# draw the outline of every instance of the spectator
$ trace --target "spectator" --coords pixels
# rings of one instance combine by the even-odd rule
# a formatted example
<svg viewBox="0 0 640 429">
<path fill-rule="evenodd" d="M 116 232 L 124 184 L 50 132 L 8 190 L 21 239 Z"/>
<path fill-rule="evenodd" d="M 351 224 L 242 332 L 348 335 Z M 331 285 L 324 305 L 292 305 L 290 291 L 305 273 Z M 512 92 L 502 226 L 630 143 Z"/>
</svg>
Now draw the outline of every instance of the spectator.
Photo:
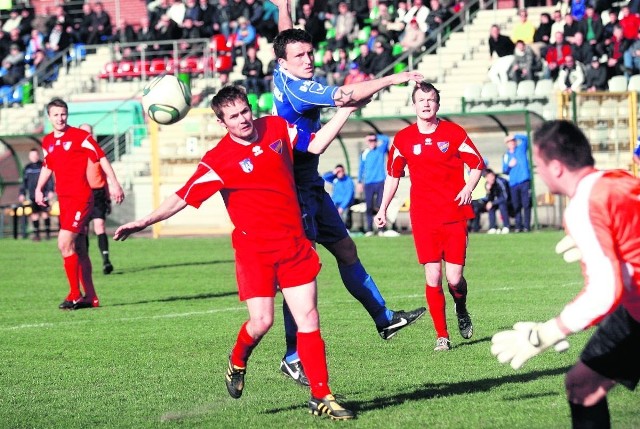
<svg viewBox="0 0 640 429">
<path fill-rule="evenodd" d="M 536 58 L 534 52 L 530 47 L 525 45 L 523 41 L 519 40 L 515 46 L 513 60 L 508 73 L 509 80 L 518 83 L 523 80 L 534 80 L 534 67 L 536 63 Z"/>
<path fill-rule="evenodd" d="M 498 175 L 492 169 L 485 169 L 484 174 L 486 181 L 487 196 L 479 201 L 477 207 L 480 212 L 488 212 L 489 224 L 488 234 L 508 234 L 510 231 L 510 226 L 509 207 L 511 203 L 510 188 L 508 180 Z M 498 229 L 496 212 L 500 212 L 503 227 Z"/>
<path fill-rule="evenodd" d="M 24 53 L 26 49 L 26 45 L 23 39 L 20 35 L 20 30 L 16 28 L 16 29 L 11 30 L 8 34 L 9 34 L 9 43 L 17 45 L 20 52 Z"/>
<path fill-rule="evenodd" d="M 338 6 L 339 13 L 335 18 L 334 24 L 335 32 L 335 39 L 329 40 L 329 45 L 332 49 L 341 48 L 349 49 L 352 46 L 353 42 L 357 36 L 357 32 L 356 19 L 354 13 L 349 10 L 347 3 L 341 1 Z"/>
<path fill-rule="evenodd" d="M 135 47 L 136 51 L 141 54 L 144 52 L 147 59 L 154 56 L 153 51 L 153 43 L 156 39 L 156 36 L 154 28 L 150 26 L 150 19 L 146 16 L 142 16 L 140 20 L 139 28 L 135 34 L 136 38 L 137 45 Z"/>
<path fill-rule="evenodd" d="M 624 75 L 629 79 L 631 74 L 637 74 L 640 70 L 640 32 L 637 37 L 629 46 L 623 53 Z"/>
<path fill-rule="evenodd" d="M 378 3 L 378 16 L 371 21 L 372 28 L 376 27 L 381 35 L 385 36 L 390 41 L 399 41 L 399 35 L 404 28 L 404 24 L 401 22 L 395 22 L 395 16 L 389 12 L 389 9 L 386 3 Z"/>
<path fill-rule="evenodd" d="M 346 77 L 349 73 L 352 64 L 345 49 L 338 49 L 338 61 L 333 61 L 332 63 L 331 72 L 327 75 L 328 84 L 334 86 L 342 86 L 344 83 Z M 327 52 L 331 52 L 329 49 Z M 333 60 L 333 57 L 330 59 Z"/>
<path fill-rule="evenodd" d="M 34 10 L 26 7 L 20 9 L 21 20 L 19 25 L 20 31 L 20 36 L 24 38 L 29 36 L 33 27 L 32 22 L 34 19 Z"/>
<path fill-rule="evenodd" d="M 150 21 L 151 26 L 155 28 L 162 18 L 162 16 L 166 14 L 169 8 L 169 0 L 155 0 L 147 5 Z"/>
<path fill-rule="evenodd" d="M 382 41 L 377 41 L 374 46 L 374 50 L 370 68 L 368 72 L 370 78 L 374 78 L 389 75 L 393 73 L 393 68 L 388 67 L 393 63 L 394 59 L 390 47 L 385 45 Z"/>
<path fill-rule="evenodd" d="M 201 33 L 199 28 L 194 26 L 192 19 L 185 17 L 182 23 L 180 38 L 183 39 L 197 39 L 202 37 Z"/>
<path fill-rule="evenodd" d="M 113 33 L 110 38 L 109 41 L 113 43 L 133 43 L 137 41 L 136 33 L 132 25 L 128 24 L 125 18 L 120 18 L 117 25 L 112 29 Z"/>
<path fill-rule="evenodd" d="M 366 137 L 367 148 L 361 153 L 359 168 L 357 190 L 358 194 L 364 194 L 364 198 L 366 206 L 366 222 L 365 231 L 366 235 L 373 235 L 373 219 L 381 206 L 384 184 L 386 176 L 385 161 L 389 148 L 389 136 L 382 134 L 378 134 L 370 133 Z"/>
<path fill-rule="evenodd" d="M 504 35 L 500 34 L 500 30 L 499 26 L 494 24 L 491 28 L 488 42 L 490 57 L 493 61 L 488 73 L 490 80 L 495 83 L 499 84 L 508 80 L 508 72 L 512 62 L 515 45 L 510 38 Z"/>
<path fill-rule="evenodd" d="M 33 29 L 30 35 L 26 46 L 25 55 L 25 60 L 30 60 L 34 55 L 36 51 L 40 50 L 44 50 L 45 46 L 44 42 L 45 38 L 43 34 L 38 31 L 37 29 Z"/>
<path fill-rule="evenodd" d="M 571 0 L 571 14 L 575 21 L 579 21 L 578 22 L 582 20 L 586 13 L 586 8 L 587 6 L 585 0 Z"/>
<path fill-rule="evenodd" d="M 11 43 L 7 34 L 0 30 L 0 58 L 4 58 L 9 52 L 10 47 Z"/>
<path fill-rule="evenodd" d="M 570 13 L 565 14 L 565 19 L 564 33 L 563 31 L 565 41 L 569 43 L 573 43 L 575 34 L 579 31 L 579 24 Z"/>
<path fill-rule="evenodd" d="M 345 85 L 357 83 L 365 81 L 369 79 L 369 75 L 360 70 L 358 64 L 352 61 L 349 66 L 348 71 L 346 75 L 342 84 Z"/>
<path fill-rule="evenodd" d="M 14 9 L 9 12 L 9 17 L 2 26 L 2 31 L 9 33 L 14 29 L 19 29 L 22 17 L 17 9 Z"/>
<path fill-rule="evenodd" d="M 415 18 L 410 21 L 408 26 L 406 27 L 400 42 L 399 42 L 403 49 L 403 51 L 413 51 L 420 48 L 424 45 L 426 37 L 425 33 L 420 29 L 417 21 Z"/>
<path fill-rule="evenodd" d="M 375 55 L 373 52 L 371 52 L 366 44 L 363 44 L 359 46 L 360 54 L 353 62 L 357 63 L 360 70 L 368 75 L 371 74 L 373 59 Z"/>
<path fill-rule="evenodd" d="M 421 30 L 426 33 L 428 31 L 427 18 L 430 12 L 429 8 L 424 5 L 422 0 L 413 0 L 413 4 L 411 8 L 409 8 L 403 18 L 402 17 L 405 26 L 409 24 L 412 19 L 416 19 Z"/>
<path fill-rule="evenodd" d="M 587 92 L 606 91 L 608 86 L 607 75 L 607 71 L 605 67 L 601 67 L 600 61 L 598 56 L 593 56 L 588 67 L 586 67 L 585 72 L 585 79 L 584 88 Z"/>
<path fill-rule="evenodd" d="M 534 34 L 533 41 L 531 47 L 536 55 L 543 58 L 546 53 L 546 47 L 550 44 L 551 28 L 552 28 L 551 17 L 548 13 L 542 13 L 540 16 L 540 23 Z"/>
<path fill-rule="evenodd" d="M 25 54 L 22 52 L 17 44 L 11 44 L 8 55 L 5 56 L 2 60 L 3 62 L 7 62 L 14 66 L 24 65 Z"/>
<path fill-rule="evenodd" d="M 244 56 L 246 56 L 246 50 L 248 46 L 255 44 L 257 35 L 255 27 L 251 25 L 246 17 L 242 16 L 238 18 L 236 30 L 235 28 L 232 39 L 234 48 L 232 52 L 234 56 L 238 55 L 240 53 Z"/>
<path fill-rule="evenodd" d="M 518 13 L 519 19 L 520 21 L 514 25 L 511 36 L 511 39 L 514 43 L 519 40 L 522 40 L 525 44 L 529 44 L 533 42 L 533 37 L 535 33 L 536 29 L 534 25 L 528 19 L 528 14 L 526 9 L 520 9 Z"/>
<path fill-rule="evenodd" d="M 571 56 L 567 56 L 565 59 L 565 63 L 560 69 L 558 76 L 554 85 L 557 90 L 568 93 L 573 92 L 581 92 L 585 79 L 583 64 L 577 61 Z"/>
<path fill-rule="evenodd" d="M 516 232 L 529 232 L 531 227 L 530 223 L 531 219 L 531 203 L 530 172 L 528 156 L 528 137 L 525 135 L 517 134 L 505 138 L 505 142 L 507 150 L 503 157 L 502 167 L 503 173 L 509 175 L 509 182 L 513 209 L 515 213 L 515 224 Z"/>
<path fill-rule="evenodd" d="M 75 18 L 72 23 L 72 33 L 75 41 L 82 43 L 87 43 L 88 38 L 89 34 L 89 29 L 91 25 L 94 20 L 94 13 L 90 3 L 87 2 L 82 4 L 82 14 Z"/>
<path fill-rule="evenodd" d="M 70 38 L 69 33 L 65 32 L 61 23 L 57 22 L 51 32 L 48 36 L 45 41 L 45 50 L 48 57 L 55 57 L 66 50 L 70 46 L 71 42 Z M 62 64 L 62 55 L 56 61 L 57 64 Z"/>
<path fill-rule="evenodd" d="M 58 66 L 52 63 L 50 59 L 46 57 L 44 50 L 37 50 L 32 56 L 25 69 L 25 78 L 33 79 L 36 74 L 38 74 L 37 80 L 38 86 L 51 87 L 53 83 L 57 78 Z"/>
<path fill-rule="evenodd" d="M 173 40 L 178 38 L 181 32 L 180 28 L 177 25 L 167 14 L 163 14 L 160 18 L 154 27 L 154 33 L 158 42 Z M 160 43 L 156 43 L 154 47 L 155 50 L 161 50 Z M 166 50 L 166 48 L 162 48 L 162 50 Z"/>
<path fill-rule="evenodd" d="M 599 43 L 603 35 L 603 26 L 602 22 L 595 13 L 594 7 L 588 4 L 585 11 L 585 17 L 579 22 L 579 30 L 584 36 L 585 41 L 593 48 Z"/>
<path fill-rule="evenodd" d="M 608 78 L 614 76 L 623 74 L 624 62 L 623 54 L 627 49 L 630 43 L 629 40 L 624 39 L 622 27 L 620 26 L 615 26 L 613 30 L 613 35 L 610 39 L 606 39 L 604 43 L 604 53 L 608 56 L 607 64 Z"/>
<path fill-rule="evenodd" d="M 619 24 L 618 11 L 614 9 L 610 9 L 608 15 L 608 21 L 603 27 L 602 42 L 612 38 L 614 31 L 614 27 Z"/>
<path fill-rule="evenodd" d="M 583 34 L 584 33 L 578 32 L 574 36 L 573 42 L 571 45 L 571 49 L 573 58 L 578 62 L 584 64 L 588 64 L 591 58 L 594 54 L 594 52 L 591 45 L 585 42 Z"/>
<path fill-rule="evenodd" d="M 620 25 L 622 29 L 624 39 L 631 41 L 635 40 L 640 30 L 640 16 L 631 12 L 628 6 L 623 6 L 621 9 L 621 14 Z"/>
<path fill-rule="evenodd" d="M 253 46 L 248 46 L 246 50 L 246 58 L 242 70 L 242 74 L 245 76 L 244 85 L 248 93 L 253 93 L 259 95 L 264 91 L 264 76 L 263 65 L 260 59 L 257 58 L 256 53 L 256 48 Z"/>
<path fill-rule="evenodd" d="M 636 146 L 633 153 L 633 161 L 636 165 L 640 166 L 640 137 L 637 142 Z"/>
<path fill-rule="evenodd" d="M 302 5 L 302 14 L 298 18 L 298 24 L 302 26 L 312 37 L 314 48 L 317 48 L 319 43 L 326 40 L 326 35 L 325 22 L 318 14 L 314 12 L 310 4 L 306 3 Z"/>
<path fill-rule="evenodd" d="M 332 185 L 331 197 L 344 223 L 349 229 L 350 208 L 354 201 L 355 190 L 353 180 L 345 173 L 345 169 L 342 164 L 338 164 L 333 170 L 324 174 L 323 178 L 327 183 L 331 183 Z"/>
<path fill-rule="evenodd" d="M 231 5 L 228 4 L 228 0 L 218 0 L 217 12 L 214 18 L 213 23 L 213 33 L 215 34 L 220 33 L 224 35 L 226 39 L 229 39 L 232 31 L 231 25 L 232 21 L 232 12 Z"/>
<path fill-rule="evenodd" d="M 545 78 L 554 80 L 557 78 L 560 68 L 564 63 L 566 57 L 571 55 L 571 46 L 564 41 L 564 35 L 561 33 L 556 33 L 556 43 L 548 48 L 546 56 L 547 67 L 545 71 Z"/>
<path fill-rule="evenodd" d="M 443 29 L 439 28 L 452 16 L 451 12 L 440 3 L 440 0 L 430 0 L 430 5 L 431 9 L 428 15 L 426 20 L 427 28 L 427 37 L 435 42 L 436 35 Z"/>
<path fill-rule="evenodd" d="M 185 8 L 184 19 L 191 19 L 192 23 L 193 23 L 194 27 L 200 28 L 201 26 L 195 24 L 202 21 L 202 16 L 204 12 L 200 7 L 196 0 L 185 0 Z"/>
<path fill-rule="evenodd" d="M 111 19 L 108 13 L 104 9 L 102 2 L 98 1 L 95 4 L 93 9 L 94 13 L 93 19 L 88 30 L 87 44 L 95 44 L 107 42 L 112 33 L 112 28 Z"/>
<path fill-rule="evenodd" d="M 216 15 L 216 9 L 214 6 L 210 5 L 208 0 L 199 0 L 197 7 L 199 11 L 198 18 L 194 22 L 194 26 L 200 29 L 202 36 L 208 38 L 213 36 L 213 26 L 214 18 Z"/>
<path fill-rule="evenodd" d="M 166 12 L 170 19 L 174 21 L 178 27 L 182 27 L 186 12 L 186 6 L 182 0 L 173 0 L 170 5 Z"/>
<path fill-rule="evenodd" d="M 561 13 L 558 9 L 553 12 L 553 20 L 550 33 L 549 40 L 549 45 L 552 45 L 556 43 L 556 35 L 559 33 L 564 34 L 564 29 L 565 23 Z"/>
<path fill-rule="evenodd" d="M 230 9 L 231 28 L 235 28 L 234 27 L 240 17 L 244 17 L 248 19 L 250 15 L 249 6 L 242 0 L 233 0 L 229 3 Z"/>
</svg>

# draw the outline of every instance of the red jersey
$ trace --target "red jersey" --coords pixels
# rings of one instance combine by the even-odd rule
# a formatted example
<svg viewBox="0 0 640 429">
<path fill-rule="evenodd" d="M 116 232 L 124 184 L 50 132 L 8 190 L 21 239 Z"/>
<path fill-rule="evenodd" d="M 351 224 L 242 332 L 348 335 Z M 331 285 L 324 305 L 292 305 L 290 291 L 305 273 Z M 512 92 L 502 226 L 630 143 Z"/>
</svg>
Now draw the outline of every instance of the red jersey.
<svg viewBox="0 0 640 429">
<path fill-rule="evenodd" d="M 87 199 L 91 197 L 92 193 L 87 177 L 87 168 L 88 162 L 98 162 L 105 154 L 89 132 L 73 127 L 68 127 L 62 136 L 55 138 L 53 132 L 44 137 L 42 143 L 44 158 L 44 165 L 55 173 L 55 188 L 59 197 L 70 197 L 76 199 Z"/>
<path fill-rule="evenodd" d="M 394 178 L 402 177 L 407 165 L 411 179 L 410 195 L 412 218 L 417 215 L 426 219 L 433 224 L 449 223 L 473 218 L 474 214 L 470 204 L 459 206 L 459 201 L 454 200 L 465 185 L 465 164 L 471 169 L 484 169 L 483 159 L 464 129 L 455 123 L 440 120 L 435 131 L 429 134 L 421 134 L 416 123 L 397 132 L 389 152 L 387 167 L 387 173 Z"/>
<path fill-rule="evenodd" d="M 244 144 L 232 139 L 229 134 L 225 135 L 216 146 L 205 154 L 192 177 L 188 181 L 176 194 L 188 204 L 197 208 L 206 200 L 220 191 L 234 227 L 233 241 L 236 248 L 243 243 L 266 250 L 279 248 L 283 240 L 305 237 L 293 174 L 293 148 L 297 141 L 297 128 L 278 116 L 268 116 L 253 121 L 258 134 L 258 140 L 249 144 Z"/>
<path fill-rule="evenodd" d="M 580 181 L 575 194 L 564 212 L 565 229 L 574 240 L 582 255 L 582 267 L 585 280 L 584 288 L 578 296 L 564 308 L 560 315 L 561 322 L 574 333 L 596 324 L 620 305 L 624 306 L 635 320 L 640 322 L 640 234 L 640 181 L 623 170 L 606 172 L 595 170 Z"/>
</svg>

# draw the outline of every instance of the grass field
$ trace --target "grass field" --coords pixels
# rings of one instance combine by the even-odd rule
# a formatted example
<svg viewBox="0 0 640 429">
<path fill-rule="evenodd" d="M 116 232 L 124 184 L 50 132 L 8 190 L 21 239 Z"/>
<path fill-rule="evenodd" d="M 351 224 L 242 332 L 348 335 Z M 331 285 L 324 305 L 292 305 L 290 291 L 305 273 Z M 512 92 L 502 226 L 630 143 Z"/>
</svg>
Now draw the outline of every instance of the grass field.
<svg viewBox="0 0 640 429">
<path fill-rule="evenodd" d="M 239 401 L 229 398 L 222 378 L 238 328 L 247 316 L 244 305 L 237 300 L 232 250 L 228 238 L 134 238 L 122 243 L 110 243 L 116 272 L 109 276 L 93 273 L 102 305 L 101 309 L 64 312 L 57 309 L 68 289 L 55 242 L 0 240 L 0 428 L 295 428 L 347 426 L 357 428 L 570 428 L 569 411 L 564 392 L 563 375 L 575 361 L 590 332 L 573 336 L 568 353 L 547 352 L 531 361 L 519 372 L 498 363 L 489 352 L 491 335 L 519 320 L 547 320 L 581 289 L 582 279 L 578 264 L 567 265 L 552 251 L 562 233 L 541 232 L 503 236 L 472 235 L 466 272 L 470 290 L 469 305 L 476 331 L 471 341 L 459 337 L 449 295 L 448 315 L 454 348 L 448 352 L 433 352 L 435 337 L 428 315 L 387 343 L 380 339 L 368 315 L 342 286 L 334 261 L 324 250 L 320 251 L 324 266 L 319 278 L 319 306 L 333 390 L 359 415 L 354 422 L 334 422 L 307 414 L 308 392 L 280 375 L 278 365 L 284 350 L 282 319 L 278 316 L 271 332 L 265 337 L 250 359 L 244 395 Z M 392 309 L 412 309 L 425 304 L 422 267 L 417 264 L 410 235 L 397 238 L 356 238 L 360 255 Z M 613 390 L 609 400 L 614 428 L 640 428 L 640 395 L 620 387 Z M 92 259 L 100 260 L 92 237 Z M 276 298 L 276 313 L 280 315 L 281 297 Z"/>
</svg>

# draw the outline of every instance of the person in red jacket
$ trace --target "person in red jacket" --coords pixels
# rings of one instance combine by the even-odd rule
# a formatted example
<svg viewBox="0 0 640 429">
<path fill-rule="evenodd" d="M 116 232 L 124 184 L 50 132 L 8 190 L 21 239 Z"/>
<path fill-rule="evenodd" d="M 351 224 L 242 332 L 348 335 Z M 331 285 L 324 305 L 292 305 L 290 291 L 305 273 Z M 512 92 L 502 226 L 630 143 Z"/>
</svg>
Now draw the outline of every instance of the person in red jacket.
<svg viewBox="0 0 640 429">
<path fill-rule="evenodd" d="M 557 78 L 560 68 L 565 64 L 565 57 L 572 55 L 571 45 L 565 42 L 563 33 L 557 32 L 556 35 L 556 43 L 548 47 L 545 59 L 547 63 L 547 69 L 545 72 L 545 78 L 550 78 L 554 80 Z"/>
</svg>

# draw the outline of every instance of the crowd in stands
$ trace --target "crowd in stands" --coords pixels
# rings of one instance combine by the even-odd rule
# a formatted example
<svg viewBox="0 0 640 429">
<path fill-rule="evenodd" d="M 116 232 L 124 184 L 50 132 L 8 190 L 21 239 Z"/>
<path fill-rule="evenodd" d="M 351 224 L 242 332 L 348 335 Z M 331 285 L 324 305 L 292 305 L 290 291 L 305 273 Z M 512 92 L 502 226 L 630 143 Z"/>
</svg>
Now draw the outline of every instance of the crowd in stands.
<svg viewBox="0 0 640 429">
<path fill-rule="evenodd" d="M 640 3 L 632 2 L 620 8 L 611 8 L 598 13 L 596 4 L 586 0 L 559 1 L 553 14 L 541 13 L 537 27 L 530 20 L 526 9 L 519 10 L 517 22 L 509 35 L 502 34 L 498 25 L 491 26 L 488 42 L 489 53 L 493 60 L 489 75 L 490 80 L 497 84 L 508 80 L 518 83 L 523 80 L 552 79 L 556 90 L 568 92 L 607 90 L 609 78 L 622 75 L 629 79 L 631 75 L 640 73 Z"/>
</svg>

